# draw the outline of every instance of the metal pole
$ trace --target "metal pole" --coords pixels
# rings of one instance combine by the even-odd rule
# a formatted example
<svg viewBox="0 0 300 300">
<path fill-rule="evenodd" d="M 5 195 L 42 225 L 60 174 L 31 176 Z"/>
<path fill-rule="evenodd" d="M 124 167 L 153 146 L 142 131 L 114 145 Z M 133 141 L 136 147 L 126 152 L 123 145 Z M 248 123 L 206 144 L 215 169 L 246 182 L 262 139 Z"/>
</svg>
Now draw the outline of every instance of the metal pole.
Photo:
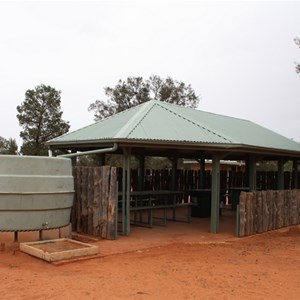
<svg viewBox="0 0 300 300">
<path fill-rule="evenodd" d="M 107 153 L 116 151 L 118 147 L 118 144 L 114 142 L 113 147 L 109 148 L 100 149 L 88 151 L 81 152 L 71 153 L 60 155 L 57 157 L 61 157 L 68 158 L 75 157 L 79 156 L 88 155 L 94 154 Z"/>
<path fill-rule="evenodd" d="M 212 159 L 212 176 L 211 197 L 211 233 L 218 233 L 219 231 L 219 220 L 220 190 L 220 157 L 219 153 L 214 153 Z"/>
<path fill-rule="evenodd" d="M 277 163 L 278 165 L 278 175 L 277 186 L 277 190 L 284 190 L 284 163 L 285 163 L 283 159 L 281 158 L 280 158 Z"/>
<path fill-rule="evenodd" d="M 130 163 L 131 157 L 130 149 L 126 149 L 126 174 L 127 172 L 126 179 L 127 179 L 126 186 L 126 226 L 125 235 L 129 235 L 130 233 L 130 207 L 131 189 L 130 191 L 131 183 L 131 167 Z"/>
<path fill-rule="evenodd" d="M 126 169 L 126 161 L 127 157 L 124 150 L 123 157 L 123 161 L 122 178 L 122 234 L 125 235 L 126 235 L 126 181 L 127 183 L 126 174 L 127 176 Z"/>
</svg>

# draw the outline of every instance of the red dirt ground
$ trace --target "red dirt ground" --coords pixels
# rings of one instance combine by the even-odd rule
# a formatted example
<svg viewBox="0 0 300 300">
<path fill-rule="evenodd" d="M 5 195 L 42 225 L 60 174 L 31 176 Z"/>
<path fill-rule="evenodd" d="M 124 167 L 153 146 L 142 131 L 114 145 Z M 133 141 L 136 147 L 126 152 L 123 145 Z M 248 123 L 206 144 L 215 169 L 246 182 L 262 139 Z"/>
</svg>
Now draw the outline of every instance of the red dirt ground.
<svg viewBox="0 0 300 300">
<path fill-rule="evenodd" d="M 191 224 L 168 221 L 167 227 L 155 225 L 152 229 L 132 226 L 132 231 L 129 237 L 120 236 L 117 241 L 102 240 L 89 242 L 98 245 L 100 253 L 97 258 L 54 264 L 43 261 L 16 250 L 7 250 L 0 252 L 0 299 L 269 299 L 300 299 L 300 226 L 295 226 L 246 238 L 234 238 L 234 216 L 224 214 L 221 218 L 220 234 L 210 234 L 208 220 L 192 218 Z"/>
</svg>

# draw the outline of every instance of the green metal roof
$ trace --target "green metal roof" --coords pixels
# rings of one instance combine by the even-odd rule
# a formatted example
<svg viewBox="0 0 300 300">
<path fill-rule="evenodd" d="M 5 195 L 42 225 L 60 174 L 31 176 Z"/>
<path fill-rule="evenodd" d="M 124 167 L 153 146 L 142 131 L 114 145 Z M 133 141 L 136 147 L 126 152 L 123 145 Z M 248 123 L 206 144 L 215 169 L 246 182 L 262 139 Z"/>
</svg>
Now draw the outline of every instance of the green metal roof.
<svg viewBox="0 0 300 300">
<path fill-rule="evenodd" d="M 142 104 L 95 123 L 91 125 L 48 141 L 47 144 L 52 145 L 69 144 L 87 141 L 103 141 L 107 140 L 114 141 L 122 140 L 131 141 L 139 141 L 163 143 L 170 142 L 179 143 L 221 145 L 265 148 L 295 152 L 300 156 L 300 144 L 250 121 L 216 114 L 206 112 L 159 101 L 152 100 Z"/>
</svg>

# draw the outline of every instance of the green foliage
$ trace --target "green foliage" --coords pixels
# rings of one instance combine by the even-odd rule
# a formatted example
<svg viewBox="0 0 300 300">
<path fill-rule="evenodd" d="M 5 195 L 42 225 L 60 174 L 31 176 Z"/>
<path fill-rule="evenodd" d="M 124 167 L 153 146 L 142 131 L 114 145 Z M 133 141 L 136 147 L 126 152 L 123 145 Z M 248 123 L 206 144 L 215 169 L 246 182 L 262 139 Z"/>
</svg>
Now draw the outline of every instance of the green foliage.
<svg viewBox="0 0 300 300">
<path fill-rule="evenodd" d="M 257 166 L 257 171 L 267 171 L 265 172 L 271 171 L 275 171 L 273 172 L 277 171 L 277 162 L 275 161 L 259 161 L 258 165 Z"/>
<path fill-rule="evenodd" d="M 199 102 L 199 96 L 197 96 L 191 86 L 168 77 L 164 79 L 152 74 L 146 81 L 141 77 L 128 77 L 126 81 L 119 80 L 118 84 L 113 88 L 107 86 L 104 90 L 108 100 L 97 100 L 89 106 L 88 111 L 94 111 L 95 120 L 100 120 L 119 112 L 143 103 L 152 99 L 176 104 L 188 107 L 196 108 Z"/>
<path fill-rule="evenodd" d="M 0 138 L 0 154 L 12 155 L 16 155 L 17 153 L 18 147 L 15 139 L 9 138 L 11 139 L 6 140 L 5 138 L 1 137 Z"/>
<path fill-rule="evenodd" d="M 168 169 L 172 168 L 172 163 L 168 158 L 164 157 L 146 157 L 145 164 L 145 168 L 150 169 Z"/>
<path fill-rule="evenodd" d="M 293 168 L 293 162 L 291 161 L 289 161 L 285 163 L 284 166 L 284 172 L 292 172 Z"/>
<path fill-rule="evenodd" d="M 152 169 L 167 169 L 172 168 L 172 164 L 170 160 L 168 158 L 162 157 L 146 157 L 145 162 L 145 168 Z M 93 167 L 102 165 L 101 164 L 101 163 L 98 156 L 96 155 L 87 155 L 85 156 L 79 156 L 76 165 L 81 166 L 88 166 Z M 105 164 L 119 168 L 123 168 L 123 157 L 122 155 L 114 154 L 106 154 L 105 157 Z M 133 156 L 132 155 L 130 164 L 132 169 L 137 169 L 139 166 L 139 161 L 137 157 Z"/>
<path fill-rule="evenodd" d="M 270 171 L 277 172 L 278 170 L 278 165 L 277 161 L 260 161 L 258 165 L 257 166 L 257 171 L 264 171 L 268 172 Z M 284 165 L 284 171 L 286 172 L 290 172 L 292 171 L 293 163 L 292 161 L 287 161 Z"/>
<path fill-rule="evenodd" d="M 294 40 L 295 43 L 297 43 L 295 44 L 299 46 L 300 49 L 300 40 L 297 36 Z M 296 63 L 296 72 L 299 73 L 300 73 L 300 64 L 298 63 Z"/>
<path fill-rule="evenodd" d="M 64 121 L 62 120 L 61 101 L 60 92 L 53 88 L 42 84 L 31 90 L 27 90 L 25 94 L 25 99 L 20 106 L 17 106 L 19 125 L 23 127 L 23 131 L 21 131 L 20 136 L 23 140 L 23 144 L 21 148 L 21 153 L 27 155 L 47 155 L 47 150 L 43 144 L 47 141 L 68 132 L 70 127 L 69 122 Z"/>
<path fill-rule="evenodd" d="M 94 167 L 99 165 L 99 163 L 96 155 L 86 155 L 82 156 L 78 156 L 77 159 L 76 165 L 79 166 L 85 166 Z"/>
</svg>

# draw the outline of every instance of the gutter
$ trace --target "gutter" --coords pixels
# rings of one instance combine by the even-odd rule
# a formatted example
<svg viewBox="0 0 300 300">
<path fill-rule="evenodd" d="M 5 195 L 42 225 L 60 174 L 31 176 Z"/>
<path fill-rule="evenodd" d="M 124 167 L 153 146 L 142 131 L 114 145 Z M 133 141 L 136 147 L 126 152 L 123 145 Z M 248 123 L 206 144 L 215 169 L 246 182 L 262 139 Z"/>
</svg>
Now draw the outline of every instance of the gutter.
<svg viewBox="0 0 300 300">
<path fill-rule="evenodd" d="M 60 155 L 57 157 L 70 158 L 80 156 L 87 155 L 103 153 L 107 153 L 116 151 L 118 148 L 118 144 L 114 142 L 113 147 L 109 148 L 107 148 L 95 150 L 86 151 L 82 152 L 72 153 L 61 155 Z M 49 151 L 49 156 L 52 156 L 50 152 Z"/>
</svg>

